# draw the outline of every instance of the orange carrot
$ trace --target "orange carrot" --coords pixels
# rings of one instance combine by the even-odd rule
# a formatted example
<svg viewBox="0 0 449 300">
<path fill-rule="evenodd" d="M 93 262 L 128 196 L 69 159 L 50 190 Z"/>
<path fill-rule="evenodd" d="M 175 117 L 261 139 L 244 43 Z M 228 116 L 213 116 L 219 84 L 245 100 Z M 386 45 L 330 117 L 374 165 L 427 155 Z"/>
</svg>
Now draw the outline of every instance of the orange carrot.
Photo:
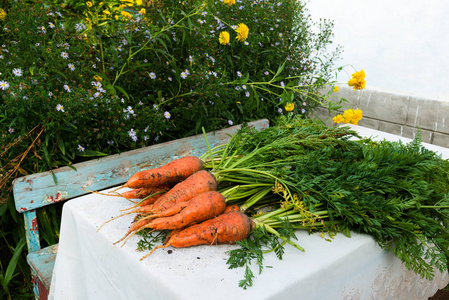
<svg viewBox="0 0 449 300">
<path fill-rule="evenodd" d="M 127 183 L 122 187 L 134 188 L 163 186 L 172 185 L 184 180 L 196 172 L 203 169 L 203 163 L 197 156 L 187 156 L 172 161 L 160 167 L 142 171 L 136 173 L 128 179 Z"/>
<path fill-rule="evenodd" d="M 202 170 L 193 174 L 183 181 L 177 184 L 169 191 L 161 196 L 154 204 L 141 207 L 115 217 L 105 222 L 97 231 L 101 229 L 106 224 L 120 217 L 134 213 L 149 214 L 159 213 L 167 209 L 175 204 L 187 201 L 199 194 L 210 191 L 217 191 L 218 182 L 212 174 L 204 170 Z"/>
<path fill-rule="evenodd" d="M 140 188 L 145 191 L 138 192 L 137 196 L 142 197 L 137 199 L 143 199 L 135 205 L 128 208 L 121 210 L 124 211 L 134 209 L 140 206 L 141 207 L 148 207 L 156 202 L 163 194 L 169 190 L 169 188 Z M 122 195 L 124 194 L 123 192 Z"/>
<path fill-rule="evenodd" d="M 224 212 L 222 213 L 236 212 L 240 212 L 240 207 L 238 205 L 234 204 L 233 205 L 229 205 L 226 207 Z"/>
<path fill-rule="evenodd" d="M 121 193 L 120 195 L 125 198 L 130 199 L 143 199 L 154 194 L 158 194 L 154 196 L 158 196 L 159 196 L 170 189 L 170 187 L 160 187 L 156 188 L 139 188 L 133 189 L 129 191 Z M 153 203 L 159 197 L 155 199 L 152 197 L 150 197 L 154 199 Z M 152 204 L 152 203 L 148 203 L 148 204 Z"/>
<path fill-rule="evenodd" d="M 122 241 L 127 237 L 130 237 L 136 233 L 147 228 L 150 228 L 154 230 L 168 230 L 179 229 L 216 217 L 225 211 L 226 203 L 224 196 L 214 190 L 197 195 L 188 201 L 177 203 L 169 208 L 159 213 L 140 219 L 130 227 L 125 236 L 115 243 Z"/>
<path fill-rule="evenodd" d="M 247 215 L 241 212 L 228 212 L 230 213 L 222 214 L 217 217 L 189 227 L 173 234 L 164 245 L 155 247 L 150 253 L 141 258 L 142 260 L 152 254 L 156 249 L 171 246 L 177 248 L 189 247 L 198 245 L 233 244 L 247 238 L 253 228 L 253 222 Z"/>
<path fill-rule="evenodd" d="M 175 185 L 171 190 L 166 193 L 153 204 L 153 213 L 157 213 L 163 211 L 177 203 L 184 202 L 189 200 L 195 196 L 202 193 L 210 191 L 217 191 L 218 183 L 215 177 L 210 173 L 204 170 L 201 170 L 188 177 L 187 179 Z"/>
<path fill-rule="evenodd" d="M 220 193 L 215 191 L 211 191 L 198 195 L 187 202 L 183 209 L 180 212 L 168 217 L 160 217 L 158 216 L 147 225 L 144 227 L 156 230 L 170 230 L 183 228 L 215 217 L 223 213 L 226 206 L 225 198 Z M 167 210 L 163 212 L 164 214 Z"/>
</svg>

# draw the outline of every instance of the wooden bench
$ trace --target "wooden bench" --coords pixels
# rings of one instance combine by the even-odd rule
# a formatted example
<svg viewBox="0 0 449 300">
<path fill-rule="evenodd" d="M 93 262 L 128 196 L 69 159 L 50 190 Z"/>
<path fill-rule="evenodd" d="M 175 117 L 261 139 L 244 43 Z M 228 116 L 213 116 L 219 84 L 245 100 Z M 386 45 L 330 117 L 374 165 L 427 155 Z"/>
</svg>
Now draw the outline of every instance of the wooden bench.
<svg viewBox="0 0 449 300">
<path fill-rule="evenodd" d="M 130 176 L 141 170 L 160 166 L 176 158 L 188 155 L 200 156 L 207 151 L 204 135 L 200 134 L 195 136 L 177 140 L 88 161 L 73 165 L 76 170 L 68 167 L 63 167 L 53 170 L 53 175 L 50 171 L 17 178 L 13 183 L 13 190 L 16 210 L 24 215 L 28 252 L 27 260 L 32 270 L 34 281 L 34 292 L 39 299 L 47 299 L 50 288 L 52 274 L 58 247 L 57 243 L 41 249 L 37 220 L 36 209 L 59 202 L 75 198 L 86 194 L 83 188 L 90 190 L 100 190 L 120 185 L 127 181 Z M 207 134 L 209 145 L 213 147 L 228 141 L 230 136 L 238 130 L 241 126 L 235 126 Z M 268 127 L 268 120 L 263 119 L 248 124 L 260 130 Z"/>
</svg>

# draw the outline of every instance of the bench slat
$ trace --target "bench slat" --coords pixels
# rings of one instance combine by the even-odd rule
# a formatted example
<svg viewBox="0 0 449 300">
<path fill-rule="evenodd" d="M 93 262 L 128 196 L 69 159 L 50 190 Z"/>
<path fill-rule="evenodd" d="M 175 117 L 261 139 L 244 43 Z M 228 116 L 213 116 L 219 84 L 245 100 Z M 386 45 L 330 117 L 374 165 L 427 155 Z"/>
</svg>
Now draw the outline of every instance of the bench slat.
<svg viewBox="0 0 449 300">
<path fill-rule="evenodd" d="M 24 212 L 25 232 L 26 236 L 28 252 L 30 253 L 37 250 L 41 249 L 38 227 L 36 212 L 35 210 L 31 210 L 29 211 Z"/>
<path fill-rule="evenodd" d="M 31 253 L 27 255 L 27 260 L 32 269 L 36 272 L 36 274 L 39 278 L 47 290 L 49 290 L 51 282 L 51 279 L 58 248 L 58 244 L 53 245 Z"/>
<path fill-rule="evenodd" d="M 67 167 L 63 167 L 53 170 L 57 180 L 57 185 L 55 185 L 51 172 L 45 172 L 18 178 L 13 182 L 13 192 L 17 211 L 22 212 L 31 210 L 64 200 L 86 194 L 81 188 L 82 187 L 88 190 L 100 190 L 122 184 L 127 181 L 129 177 L 138 171 L 159 166 L 175 158 L 190 155 L 200 156 L 208 149 L 203 136 L 202 134 L 194 136 L 134 150 L 123 153 L 92 160 L 74 165 L 77 171 Z M 229 140 L 229 136 L 236 132 L 241 127 L 238 125 L 207 134 L 209 143 L 212 148 Z M 248 123 L 260 130 L 268 127 L 269 121 L 265 119 Z"/>
</svg>

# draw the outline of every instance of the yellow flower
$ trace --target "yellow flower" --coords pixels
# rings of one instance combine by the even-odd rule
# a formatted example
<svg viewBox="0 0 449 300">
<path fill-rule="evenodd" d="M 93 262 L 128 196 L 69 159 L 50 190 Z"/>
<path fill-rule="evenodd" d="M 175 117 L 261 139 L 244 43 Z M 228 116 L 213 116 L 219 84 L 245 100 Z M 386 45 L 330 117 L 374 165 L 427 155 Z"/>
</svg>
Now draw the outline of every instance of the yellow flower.
<svg viewBox="0 0 449 300">
<path fill-rule="evenodd" d="M 351 109 L 347 109 L 349 110 L 345 110 L 343 114 L 343 121 L 341 122 L 348 124 L 348 123 L 351 124 L 357 125 L 359 120 L 361 120 L 363 116 L 363 113 L 361 109 L 355 109 L 357 110 Z"/>
<path fill-rule="evenodd" d="M 131 14 L 129 12 L 123 11 L 122 10 L 121 15 L 122 15 L 127 18 L 130 19 L 131 18 Z"/>
<path fill-rule="evenodd" d="M 220 44 L 225 45 L 227 45 L 230 41 L 230 34 L 226 31 L 222 31 L 219 36 L 219 40 Z"/>
<path fill-rule="evenodd" d="M 343 117 L 340 113 L 339 115 L 337 115 L 332 119 L 334 123 L 339 124 L 337 123 L 343 122 Z"/>
<path fill-rule="evenodd" d="M 137 6 L 141 6 L 142 4 L 142 0 L 136 0 L 135 2 Z"/>
<path fill-rule="evenodd" d="M 120 1 L 125 4 L 121 4 L 127 6 L 132 6 L 134 2 L 132 1 L 134 0 L 124 0 Z"/>
<path fill-rule="evenodd" d="M 235 31 L 237 32 L 237 34 L 236 39 L 242 42 L 246 40 L 248 36 L 249 30 L 249 28 L 244 23 L 240 23 Z"/>
<path fill-rule="evenodd" d="M 353 87 L 353 90 L 360 89 L 364 89 L 366 81 L 365 80 L 365 73 L 363 69 L 361 71 L 353 73 L 352 76 L 352 78 L 348 81 L 348 85 Z"/>
<path fill-rule="evenodd" d="M 230 6 L 231 6 L 237 2 L 234 0 L 224 0 L 224 3 L 229 5 Z"/>
<path fill-rule="evenodd" d="M 0 9 L 0 20 L 3 20 L 1 21 L 5 20 L 7 14 L 6 13 L 1 7 Z"/>
<path fill-rule="evenodd" d="M 101 82 L 103 81 L 103 78 L 101 76 L 97 75 L 95 75 L 94 78 L 96 81 Z"/>
<path fill-rule="evenodd" d="M 144 15 L 146 14 L 146 10 L 147 9 L 143 8 L 139 11 L 139 14 Z"/>
<path fill-rule="evenodd" d="M 91 1 L 87 1 L 86 4 L 89 8 L 93 6 L 93 3 Z"/>
<path fill-rule="evenodd" d="M 287 103 L 285 107 L 285 110 L 288 112 L 290 112 L 294 110 L 294 103 Z"/>
<path fill-rule="evenodd" d="M 333 89 L 333 92 L 338 92 L 339 91 L 339 87 L 337 86 L 336 85 Z"/>
</svg>

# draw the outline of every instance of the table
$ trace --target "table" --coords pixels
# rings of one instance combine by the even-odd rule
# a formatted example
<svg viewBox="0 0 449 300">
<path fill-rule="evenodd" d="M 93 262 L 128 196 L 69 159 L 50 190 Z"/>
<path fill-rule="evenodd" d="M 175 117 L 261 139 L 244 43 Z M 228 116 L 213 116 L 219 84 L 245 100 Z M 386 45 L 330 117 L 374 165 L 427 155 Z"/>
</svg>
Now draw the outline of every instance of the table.
<svg viewBox="0 0 449 300">
<path fill-rule="evenodd" d="M 253 271 L 256 275 L 253 286 L 244 291 L 237 283 L 244 277 L 244 268 L 228 269 L 226 252 L 237 247 L 233 245 L 201 246 L 183 249 L 170 248 L 160 249 L 144 260 L 139 259 L 146 254 L 135 250 L 140 237 L 134 236 L 123 246 L 112 244 L 124 235 L 134 215 L 125 216 L 107 224 L 97 231 L 103 223 L 130 206 L 129 202 L 121 198 L 90 194 L 68 201 L 63 208 L 60 241 L 50 291 L 50 299 L 230 299 L 236 300 L 269 299 L 427 299 L 449 283 L 448 273 L 436 273 L 434 280 L 430 282 L 407 270 L 396 257 L 380 248 L 370 236 L 352 233 L 351 239 L 339 233 L 330 242 L 316 234 L 310 235 L 304 231 L 297 232 L 298 244 L 306 249 L 304 253 L 287 245 L 283 260 L 278 260 L 274 254 L 265 255 L 263 274 L 257 274 L 258 267 L 254 266 Z M 397 140 L 401 137 L 353 126 L 362 136 L 377 136 L 377 139 Z M 449 149 L 433 146 L 433 150 L 439 151 L 449 158 Z"/>
</svg>

